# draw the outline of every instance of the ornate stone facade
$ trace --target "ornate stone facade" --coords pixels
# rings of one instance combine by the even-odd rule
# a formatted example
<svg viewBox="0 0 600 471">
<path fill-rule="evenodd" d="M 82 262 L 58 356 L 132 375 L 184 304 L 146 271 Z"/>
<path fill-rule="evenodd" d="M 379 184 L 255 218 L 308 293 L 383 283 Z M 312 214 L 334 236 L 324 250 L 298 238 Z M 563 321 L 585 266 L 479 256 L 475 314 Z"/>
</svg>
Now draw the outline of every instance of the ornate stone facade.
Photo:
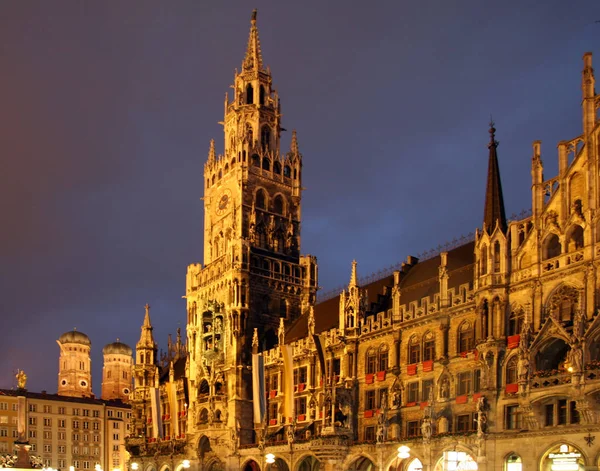
<svg viewBox="0 0 600 471">
<path fill-rule="evenodd" d="M 204 170 L 205 204 L 205 264 L 189 265 L 186 280 L 188 354 L 185 373 L 177 378 L 175 362 L 161 380 L 153 342 L 138 345 L 136 382 L 137 436 L 131 439 L 132 460 L 143 461 L 144 471 L 181 468 L 187 459 L 196 470 L 330 470 L 421 469 L 439 471 L 461 469 L 504 470 L 597 469 L 600 446 L 597 411 L 600 387 L 600 363 L 597 266 L 600 255 L 600 155 L 599 96 L 595 94 L 591 54 L 584 55 L 583 83 L 583 135 L 558 144 L 559 176 L 544 179 L 540 142 L 534 142 L 532 161 L 532 215 L 521 220 L 505 220 L 494 126 L 490 126 L 489 166 L 483 223 L 473 241 L 423 261 L 410 256 L 399 271 L 363 286 L 354 261 L 348 286 L 338 297 L 314 305 L 317 285 L 316 258 L 299 256 L 302 158 L 295 133 L 289 153 L 279 153 L 281 107 L 268 69 L 263 67 L 255 15 L 241 72 L 235 74 L 233 100 L 225 99 L 225 154 L 217 157 L 213 141 Z M 253 415 L 251 348 L 260 351 L 265 364 L 266 416 L 258 421 Z M 169 405 L 183 420 L 178 437 L 156 437 L 149 414 L 174 417 L 164 409 Z M 169 387 L 176 402 L 154 401 L 162 407 L 157 414 L 147 404 L 151 388 L 160 389 L 163 399 Z M 289 390 L 293 381 L 294 414 L 285 414 Z M 293 372 L 284 366 L 289 346 L 293 360 Z M 411 452 L 398 456 L 399 445 L 409 446 Z"/>
</svg>

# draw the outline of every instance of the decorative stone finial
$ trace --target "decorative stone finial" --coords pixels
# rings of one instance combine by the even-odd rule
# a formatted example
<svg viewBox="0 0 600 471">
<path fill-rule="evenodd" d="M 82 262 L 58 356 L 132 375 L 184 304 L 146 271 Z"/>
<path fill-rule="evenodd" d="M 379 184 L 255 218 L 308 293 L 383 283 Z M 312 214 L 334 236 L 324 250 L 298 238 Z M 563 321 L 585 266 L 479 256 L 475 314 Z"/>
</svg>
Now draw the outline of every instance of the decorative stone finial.
<svg viewBox="0 0 600 471">
<path fill-rule="evenodd" d="M 210 162 L 214 162 L 215 160 L 216 155 L 215 152 L 215 144 L 214 139 L 211 139 L 209 148 L 208 161 Z"/>
<path fill-rule="evenodd" d="M 290 149 L 291 153 L 295 155 L 299 155 L 299 148 L 297 138 L 297 134 L 296 130 L 292 130 L 292 137 Z"/>
<path fill-rule="evenodd" d="M 351 274 L 350 281 L 350 285 L 352 286 L 356 286 L 357 284 L 357 261 L 353 259 L 352 264 Z"/>
<path fill-rule="evenodd" d="M 254 328 L 252 340 L 252 347 L 258 347 L 259 343 L 258 336 L 258 329 L 256 328 Z"/>
</svg>

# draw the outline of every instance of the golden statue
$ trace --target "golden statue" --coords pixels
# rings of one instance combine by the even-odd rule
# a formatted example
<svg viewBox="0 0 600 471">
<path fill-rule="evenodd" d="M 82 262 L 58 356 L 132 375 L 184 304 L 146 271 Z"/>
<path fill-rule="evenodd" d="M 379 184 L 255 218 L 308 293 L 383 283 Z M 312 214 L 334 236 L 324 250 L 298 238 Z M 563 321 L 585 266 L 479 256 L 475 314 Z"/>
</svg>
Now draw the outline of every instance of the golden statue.
<svg viewBox="0 0 600 471">
<path fill-rule="evenodd" d="M 23 370 L 18 370 L 16 377 L 17 381 L 18 389 L 25 389 L 26 387 L 27 380 L 27 376 Z"/>
</svg>

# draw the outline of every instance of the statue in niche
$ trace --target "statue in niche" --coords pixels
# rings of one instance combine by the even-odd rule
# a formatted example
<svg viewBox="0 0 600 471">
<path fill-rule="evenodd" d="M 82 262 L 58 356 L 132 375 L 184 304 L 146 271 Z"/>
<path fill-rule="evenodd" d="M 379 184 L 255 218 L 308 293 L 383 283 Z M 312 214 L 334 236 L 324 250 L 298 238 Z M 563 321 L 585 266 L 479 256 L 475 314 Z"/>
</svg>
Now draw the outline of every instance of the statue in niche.
<svg viewBox="0 0 600 471">
<path fill-rule="evenodd" d="M 484 411 L 485 409 L 485 397 L 481 396 L 478 400 L 477 405 L 477 417 L 475 420 L 477 424 L 477 438 L 483 438 L 485 431 L 485 425 L 487 421 L 487 418 Z"/>
<path fill-rule="evenodd" d="M 572 371 L 569 372 L 578 374 L 583 372 L 583 353 L 581 345 L 579 340 L 575 339 L 573 343 L 571 343 L 571 348 L 567 355 L 567 359 L 570 364 Z"/>
<path fill-rule="evenodd" d="M 440 385 L 439 396 L 441 400 L 447 400 L 449 397 L 449 388 L 450 386 L 449 381 L 447 377 L 444 377 L 442 380 Z"/>
<path fill-rule="evenodd" d="M 432 435 L 432 427 L 431 418 L 429 417 L 425 417 L 421 425 L 421 430 L 424 442 L 428 442 L 429 441 Z"/>
<path fill-rule="evenodd" d="M 530 365 L 529 358 L 529 352 L 524 349 L 520 348 L 519 353 L 517 365 L 517 373 L 519 381 L 527 381 L 529 374 L 529 369 Z"/>
</svg>

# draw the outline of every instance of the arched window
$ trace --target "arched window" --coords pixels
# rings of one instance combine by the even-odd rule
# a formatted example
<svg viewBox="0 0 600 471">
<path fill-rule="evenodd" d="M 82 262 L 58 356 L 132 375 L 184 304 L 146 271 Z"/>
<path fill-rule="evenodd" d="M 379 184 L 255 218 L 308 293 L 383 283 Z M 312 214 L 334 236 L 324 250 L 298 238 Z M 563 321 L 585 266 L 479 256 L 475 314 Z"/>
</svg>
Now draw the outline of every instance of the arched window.
<svg viewBox="0 0 600 471">
<path fill-rule="evenodd" d="M 265 170 L 269 171 L 270 169 L 270 161 L 267 157 L 263 157 L 262 162 L 262 169 Z"/>
<path fill-rule="evenodd" d="M 494 273 L 496 273 L 500 272 L 500 262 L 501 258 L 500 256 L 501 254 L 500 245 L 499 241 L 496 241 L 494 245 L 494 265 L 493 270 L 494 268 Z"/>
<path fill-rule="evenodd" d="M 520 334 L 523 326 L 524 318 L 524 312 L 522 308 L 518 307 L 518 308 L 512 311 L 509 317 L 508 324 L 508 335 L 511 336 Z"/>
<path fill-rule="evenodd" d="M 389 349 L 388 345 L 384 344 L 383 344 L 379 347 L 378 362 L 378 371 L 385 371 L 388 369 L 389 357 Z"/>
<path fill-rule="evenodd" d="M 246 104 L 253 104 L 254 100 L 254 93 L 253 88 L 251 84 L 248 84 L 246 88 Z"/>
<path fill-rule="evenodd" d="M 213 173 L 212 180 L 212 185 L 214 185 L 216 181 L 216 177 Z"/>
<path fill-rule="evenodd" d="M 366 374 L 372 374 L 376 373 L 377 363 L 377 352 L 372 348 L 371 348 L 367 351 L 366 356 Z"/>
<path fill-rule="evenodd" d="M 227 174 L 229 170 L 229 164 L 226 164 L 224 168 L 224 174 Z"/>
<path fill-rule="evenodd" d="M 218 179 L 219 181 L 222 177 L 222 170 L 219 170 L 218 175 Z"/>
<path fill-rule="evenodd" d="M 579 291 L 574 287 L 563 285 L 552 294 L 548 301 L 546 311 L 548 311 L 552 317 L 560 322 L 571 325 L 574 319 L 575 311 L 577 310 L 579 299 Z"/>
<path fill-rule="evenodd" d="M 285 165 L 284 168 L 284 177 L 290 178 L 291 176 L 291 167 L 289 165 Z"/>
<path fill-rule="evenodd" d="M 259 167 L 261 166 L 260 159 L 260 158 L 257 154 L 253 154 L 251 158 L 253 167 L 254 166 Z"/>
<path fill-rule="evenodd" d="M 522 462 L 521 457 L 513 453 L 509 455 L 506 459 L 505 464 L 505 471 L 522 471 Z"/>
<path fill-rule="evenodd" d="M 270 149 L 271 145 L 271 131 L 269 126 L 266 125 L 262 127 L 261 132 L 261 146 L 264 151 Z"/>
<path fill-rule="evenodd" d="M 559 238 L 556 234 L 549 234 L 544 241 L 543 248 L 543 260 L 551 259 L 560 255 L 561 253 L 561 246 Z"/>
<path fill-rule="evenodd" d="M 506 367 L 506 377 L 505 384 L 516 384 L 518 381 L 518 375 L 517 364 L 518 358 L 515 354 L 509 360 Z"/>
<path fill-rule="evenodd" d="M 206 188 L 209 188 L 210 186 L 210 179 L 207 179 L 206 182 Z"/>
<path fill-rule="evenodd" d="M 260 105 L 264 105 L 265 103 L 265 89 L 263 85 L 260 85 L 259 96 L 259 101 Z"/>
<path fill-rule="evenodd" d="M 259 189 L 256 194 L 255 201 L 255 206 L 257 209 L 261 209 L 265 210 L 266 208 L 266 197 L 265 192 L 261 189 Z"/>
<path fill-rule="evenodd" d="M 486 275 L 487 273 L 487 247 L 485 244 L 481 247 L 480 254 L 480 275 Z"/>
<path fill-rule="evenodd" d="M 282 170 L 281 168 L 281 164 L 277 161 L 275 161 L 273 165 L 273 172 L 277 174 L 281 174 Z"/>
<path fill-rule="evenodd" d="M 459 326 L 458 337 L 458 353 L 466 353 L 470 351 L 474 348 L 474 328 L 469 322 L 465 321 Z"/>
<path fill-rule="evenodd" d="M 584 247 L 584 232 L 582 227 L 578 225 L 574 225 L 568 232 L 567 245 L 567 251 L 569 252 L 573 251 L 578 250 Z"/>
<path fill-rule="evenodd" d="M 423 361 L 435 360 L 435 336 L 431 331 L 427 331 L 423 337 Z"/>
<path fill-rule="evenodd" d="M 415 364 L 420 362 L 420 344 L 419 339 L 417 335 L 413 335 L 409 340 L 408 351 L 408 364 Z"/>
<path fill-rule="evenodd" d="M 281 195 L 278 195 L 274 198 L 273 203 L 273 211 L 274 213 L 283 215 L 284 213 L 284 204 L 283 199 Z"/>
</svg>

